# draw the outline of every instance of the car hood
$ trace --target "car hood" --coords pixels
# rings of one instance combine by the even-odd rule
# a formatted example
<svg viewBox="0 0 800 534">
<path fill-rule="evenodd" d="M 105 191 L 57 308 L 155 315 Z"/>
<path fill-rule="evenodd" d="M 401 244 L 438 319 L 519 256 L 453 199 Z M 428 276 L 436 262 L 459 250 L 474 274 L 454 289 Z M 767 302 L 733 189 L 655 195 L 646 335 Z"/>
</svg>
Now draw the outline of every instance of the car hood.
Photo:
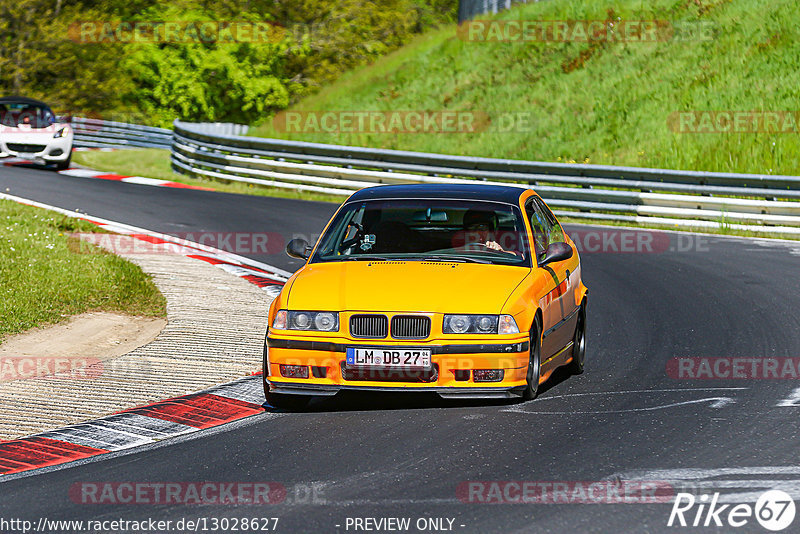
<svg viewBox="0 0 800 534">
<path fill-rule="evenodd" d="M 295 275 L 288 296 L 288 308 L 298 310 L 366 311 L 457 313 L 501 313 L 503 305 L 516 287 L 530 273 L 530 269 L 524 267 L 461 263 L 388 261 L 384 262 L 346 261 L 309 264 Z"/>
</svg>

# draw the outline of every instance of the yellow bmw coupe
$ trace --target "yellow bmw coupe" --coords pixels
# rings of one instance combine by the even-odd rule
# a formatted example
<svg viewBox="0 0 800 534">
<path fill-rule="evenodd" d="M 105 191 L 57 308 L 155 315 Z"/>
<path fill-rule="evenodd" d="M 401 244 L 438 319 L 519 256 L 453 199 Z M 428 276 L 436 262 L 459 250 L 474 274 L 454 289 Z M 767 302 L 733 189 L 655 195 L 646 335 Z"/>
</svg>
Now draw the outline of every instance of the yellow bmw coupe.
<svg viewBox="0 0 800 534">
<path fill-rule="evenodd" d="M 344 389 L 401 392 L 435 392 L 444 397 L 477 398 L 535 398 L 538 388 L 559 366 L 568 365 L 574 374 L 584 371 L 587 289 L 582 282 L 578 251 L 549 208 L 533 190 L 513 186 L 429 185 L 376 186 L 355 192 L 337 211 L 314 246 L 298 238 L 287 243 L 287 254 L 307 261 L 288 281 L 270 308 L 263 364 L 264 389 L 268 402 L 275 407 L 302 408 L 312 396 L 331 396 Z"/>
</svg>

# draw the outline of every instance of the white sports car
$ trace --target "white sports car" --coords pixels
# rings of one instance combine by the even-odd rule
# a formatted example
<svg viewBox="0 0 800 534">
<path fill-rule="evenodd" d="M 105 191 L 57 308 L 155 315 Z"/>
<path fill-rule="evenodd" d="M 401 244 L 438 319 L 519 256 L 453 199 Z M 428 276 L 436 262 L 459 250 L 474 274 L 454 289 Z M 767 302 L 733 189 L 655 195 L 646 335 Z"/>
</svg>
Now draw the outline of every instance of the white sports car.
<svg viewBox="0 0 800 534">
<path fill-rule="evenodd" d="M 40 101 L 23 97 L 0 97 L 0 158 L 12 156 L 30 160 L 38 163 L 55 164 L 59 170 L 69 168 L 73 144 L 73 130 L 67 123 L 59 122 L 48 105 Z"/>
</svg>

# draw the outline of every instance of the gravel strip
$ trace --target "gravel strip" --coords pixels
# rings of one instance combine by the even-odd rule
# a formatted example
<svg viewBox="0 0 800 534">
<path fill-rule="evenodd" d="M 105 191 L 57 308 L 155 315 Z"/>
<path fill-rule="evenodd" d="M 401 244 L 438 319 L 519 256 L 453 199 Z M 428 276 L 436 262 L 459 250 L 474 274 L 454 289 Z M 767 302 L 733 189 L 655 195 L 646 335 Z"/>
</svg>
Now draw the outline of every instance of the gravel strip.
<svg viewBox="0 0 800 534">
<path fill-rule="evenodd" d="M 50 377 L 0 383 L 0 440 L 13 439 L 96 418 L 128 408 L 194 392 L 233 380 L 260 370 L 268 307 L 272 299 L 267 292 L 242 279 L 204 262 L 176 255 L 122 255 L 140 266 L 144 271 L 153 275 L 154 281 L 167 300 L 167 326 L 152 342 L 122 356 L 101 362 L 99 371 L 86 374 L 92 378 Z"/>
</svg>

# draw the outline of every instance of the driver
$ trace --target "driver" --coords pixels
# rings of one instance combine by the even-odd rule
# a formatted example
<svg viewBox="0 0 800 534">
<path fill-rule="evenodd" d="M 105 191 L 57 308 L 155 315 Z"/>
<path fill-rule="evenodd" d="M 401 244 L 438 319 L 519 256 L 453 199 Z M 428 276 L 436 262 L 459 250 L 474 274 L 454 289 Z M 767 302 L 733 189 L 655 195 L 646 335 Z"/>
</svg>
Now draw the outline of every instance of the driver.
<svg viewBox="0 0 800 534">
<path fill-rule="evenodd" d="M 500 244 L 495 241 L 495 233 L 499 224 L 496 212 L 473 209 L 469 209 L 465 214 L 463 220 L 463 226 L 467 234 L 467 245 L 479 244 L 489 249 L 514 254 L 516 253 L 512 251 L 506 251 Z"/>
</svg>

